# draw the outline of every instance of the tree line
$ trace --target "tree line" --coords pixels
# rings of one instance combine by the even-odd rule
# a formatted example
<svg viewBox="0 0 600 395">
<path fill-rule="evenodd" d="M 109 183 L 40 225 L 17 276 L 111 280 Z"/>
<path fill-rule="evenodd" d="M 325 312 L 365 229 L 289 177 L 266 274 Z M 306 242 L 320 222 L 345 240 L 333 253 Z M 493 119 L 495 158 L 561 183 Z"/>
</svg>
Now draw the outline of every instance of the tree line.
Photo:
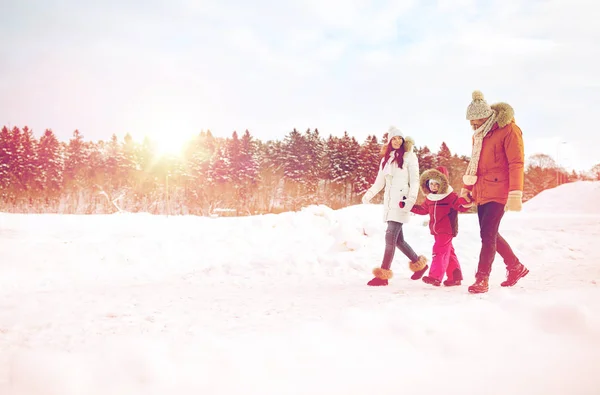
<svg viewBox="0 0 600 395">
<path fill-rule="evenodd" d="M 119 211 L 179 215 L 245 215 L 291 211 L 313 204 L 323 204 L 335 209 L 358 203 L 362 195 L 375 179 L 382 145 L 387 142 L 387 133 L 379 138 L 371 134 L 361 144 L 346 132 L 340 137 L 332 136 L 322 137 L 317 129 L 300 132 L 293 128 L 282 140 L 262 141 L 253 137 L 247 129 L 240 137 L 235 131 L 227 138 L 216 137 L 209 131 L 202 131 L 184 145 L 181 155 L 160 155 L 155 142 L 148 138 L 136 143 L 129 134 L 121 141 L 114 135 L 107 141 L 87 141 L 77 129 L 68 142 L 59 141 L 52 130 L 48 128 L 38 140 L 28 127 L 3 127 L 0 131 L 0 212 L 99 214 Z M 557 166 L 548 155 L 538 154 L 531 157 L 526 172 L 525 201 L 548 187 L 585 178 L 583 174 L 569 173 Z M 454 155 L 443 141 L 435 153 L 426 146 L 416 147 L 421 171 L 440 165 L 448 167 L 451 185 L 458 191 L 469 157 Z M 596 165 L 596 175 L 600 180 L 600 165 Z M 381 193 L 373 202 L 381 201 Z"/>
</svg>

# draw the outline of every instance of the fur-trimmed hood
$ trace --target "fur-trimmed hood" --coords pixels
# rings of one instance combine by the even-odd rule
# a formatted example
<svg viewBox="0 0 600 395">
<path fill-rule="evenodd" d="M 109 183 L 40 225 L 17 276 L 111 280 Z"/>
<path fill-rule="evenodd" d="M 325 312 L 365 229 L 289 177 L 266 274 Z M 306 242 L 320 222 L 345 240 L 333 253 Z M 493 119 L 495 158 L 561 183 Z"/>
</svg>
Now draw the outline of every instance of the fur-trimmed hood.
<svg viewBox="0 0 600 395">
<path fill-rule="evenodd" d="M 392 221 L 401 223 L 405 223 L 409 222 L 411 216 L 410 210 L 417 200 L 419 192 L 419 177 L 418 158 L 414 150 L 414 140 L 409 137 L 405 137 L 403 144 L 403 150 L 396 151 L 393 155 L 394 157 L 404 151 L 402 168 L 393 160 L 391 154 L 387 159 L 385 156 L 385 150 L 382 154 L 376 178 L 372 185 L 365 193 L 362 199 L 363 203 L 367 203 L 376 195 L 381 191 L 385 189 L 383 200 L 383 222 Z M 382 149 L 388 149 L 391 145 L 383 145 Z M 400 207 L 400 202 L 405 202 L 404 207 Z"/>
<path fill-rule="evenodd" d="M 496 119 L 499 129 L 503 127 L 514 121 L 514 109 L 509 104 L 502 102 L 494 104 L 490 106 L 497 114 L 497 119 Z"/>
<path fill-rule="evenodd" d="M 414 144 L 414 140 L 412 137 L 408 136 L 404 138 L 404 144 L 405 152 L 413 152 Z"/>
<path fill-rule="evenodd" d="M 437 167 L 439 168 L 425 170 L 420 177 L 420 187 L 422 192 L 426 195 L 430 194 L 435 195 L 439 195 L 444 198 L 451 190 L 449 183 L 448 177 L 441 171 L 443 167 Z M 432 193 L 427 183 L 431 180 L 435 180 L 440 184 L 440 188 L 436 194 L 432 194 Z"/>
<path fill-rule="evenodd" d="M 413 138 L 409 136 L 405 136 L 407 137 L 402 137 L 404 141 L 403 144 L 405 152 L 405 154 L 414 152 L 414 147 L 415 143 Z M 388 145 L 392 144 L 391 143 L 391 139 L 389 139 L 387 143 L 381 146 L 381 150 L 380 152 L 382 157 L 383 157 L 387 149 Z"/>
</svg>

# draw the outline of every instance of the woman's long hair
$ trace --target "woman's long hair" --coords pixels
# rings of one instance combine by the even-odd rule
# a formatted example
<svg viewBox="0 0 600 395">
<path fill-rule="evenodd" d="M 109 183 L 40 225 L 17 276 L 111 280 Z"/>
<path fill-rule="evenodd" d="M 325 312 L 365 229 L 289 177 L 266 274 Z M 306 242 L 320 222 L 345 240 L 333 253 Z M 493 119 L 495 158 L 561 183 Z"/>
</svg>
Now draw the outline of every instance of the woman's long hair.
<svg viewBox="0 0 600 395">
<path fill-rule="evenodd" d="M 392 163 L 397 163 L 398 167 L 401 168 L 403 167 L 403 159 L 405 152 L 405 139 L 403 138 L 402 144 L 400 148 L 394 151 L 392 147 L 391 138 L 388 143 L 389 144 L 383 145 L 381 151 L 381 155 L 384 159 L 380 166 L 382 170 L 389 159 L 393 150 L 394 156 Z"/>
</svg>

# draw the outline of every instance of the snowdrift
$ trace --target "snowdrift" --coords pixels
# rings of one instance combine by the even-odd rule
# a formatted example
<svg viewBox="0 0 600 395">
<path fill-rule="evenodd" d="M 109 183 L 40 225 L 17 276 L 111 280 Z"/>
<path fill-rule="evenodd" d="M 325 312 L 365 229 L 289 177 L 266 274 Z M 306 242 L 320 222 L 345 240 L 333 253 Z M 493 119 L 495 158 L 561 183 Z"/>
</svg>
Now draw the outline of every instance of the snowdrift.
<svg viewBox="0 0 600 395">
<path fill-rule="evenodd" d="M 0 395 L 199 394 L 389 394 L 431 394 L 596 395 L 600 384 L 597 368 L 600 363 L 600 252 L 596 247 L 600 234 L 597 205 L 600 182 L 579 182 L 546 191 L 525 204 L 523 212 L 506 214 L 500 231 L 532 272 L 514 288 L 500 288 L 505 272 L 500 256 L 494 263 L 488 295 L 469 295 L 465 286 L 472 281 L 479 253 L 479 231 L 476 214 L 459 215 L 460 230 L 454 244 L 465 276 L 465 285 L 454 288 L 435 288 L 411 279 L 406 258 L 397 251 L 392 268 L 395 274 L 388 287 L 366 287 L 373 267 L 381 264 L 385 229 L 379 205 L 358 205 L 339 210 L 314 205 L 296 213 L 237 218 L 168 217 L 139 214 L 122 214 L 89 216 L 0 214 Z M 405 227 L 405 237 L 415 250 L 430 257 L 433 240 L 425 216 L 414 216 Z"/>
</svg>

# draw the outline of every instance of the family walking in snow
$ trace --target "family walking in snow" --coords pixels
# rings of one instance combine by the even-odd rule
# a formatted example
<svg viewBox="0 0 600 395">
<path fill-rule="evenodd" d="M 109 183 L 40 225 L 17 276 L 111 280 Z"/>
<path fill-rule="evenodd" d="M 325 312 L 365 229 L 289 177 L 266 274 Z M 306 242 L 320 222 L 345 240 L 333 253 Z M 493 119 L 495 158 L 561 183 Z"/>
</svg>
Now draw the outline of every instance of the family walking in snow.
<svg viewBox="0 0 600 395">
<path fill-rule="evenodd" d="M 458 234 L 458 212 L 464 212 L 476 205 L 480 228 L 481 247 L 475 281 L 467 290 L 471 293 L 483 293 L 488 291 L 488 281 L 496 251 L 503 258 L 507 271 L 507 278 L 500 286 L 512 286 L 530 272 L 518 259 L 507 242 L 499 233 L 499 226 L 505 211 L 521 211 L 524 179 L 524 149 L 522 132 L 515 122 L 513 108 L 505 103 L 498 103 L 490 106 L 480 91 L 473 91 L 472 101 L 467 108 L 466 117 L 474 131 L 472 138 L 472 155 L 463 180 L 460 196 L 450 187 L 448 171 L 444 166 L 426 170 L 419 177 L 419 165 L 417 157 L 413 151 L 414 139 L 404 136 L 398 128 L 392 126 L 388 131 L 388 142 L 382 149 L 382 157 L 375 182 L 362 197 L 362 203 L 369 203 L 375 195 L 384 189 L 383 219 L 387 224 L 384 255 L 381 266 L 373 269 L 374 278 L 367 283 L 372 286 L 385 286 L 393 276 L 391 265 L 396 247 L 408 258 L 413 280 L 423 279 L 425 283 L 440 287 L 445 273 L 447 279 L 442 283 L 446 286 L 460 285 L 464 277 L 451 240 Z M 411 213 L 430 216 L 429 227 L 434 239 L 431 267 L 427 276 L 423 276 L 429 267 L 427 258 L 423 255 L 417 255 L 404 238 L 402 226 L 408 222 Z M 416 205 L 419 189 L 426 195 L 425 202 Z"/>
</svg>

